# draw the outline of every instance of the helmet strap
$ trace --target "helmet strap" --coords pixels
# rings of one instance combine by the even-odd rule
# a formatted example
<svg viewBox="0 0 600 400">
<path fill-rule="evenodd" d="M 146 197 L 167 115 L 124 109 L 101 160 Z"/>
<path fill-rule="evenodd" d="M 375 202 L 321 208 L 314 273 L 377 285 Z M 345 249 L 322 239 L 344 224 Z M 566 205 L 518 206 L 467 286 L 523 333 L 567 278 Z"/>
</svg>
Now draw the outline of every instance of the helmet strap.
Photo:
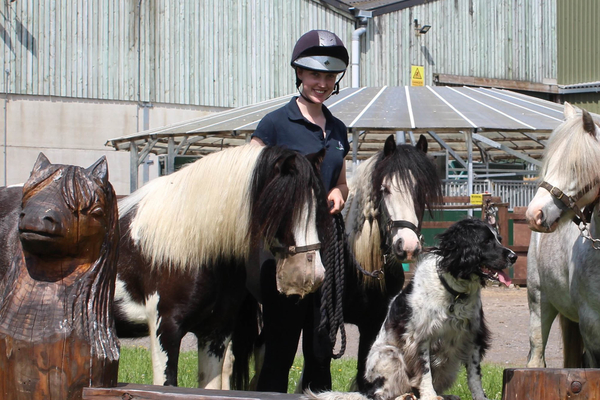
<svg viewBox="0 0 600 400">
<path fill-rule="evenodd" d="M 298 88 L 298 90 L 302 98 L 308 102 L 312 104 L 314 104 L 316 103 L 303 94 L 303 91 Z"/>
<path fill-rule="evenodd" d="M 339 94 L 339 83 L 344 76 L 346 72 L 345 70 L 344 70 L 334 86 L 334 89 L 330 96 Z"/>
</svg>

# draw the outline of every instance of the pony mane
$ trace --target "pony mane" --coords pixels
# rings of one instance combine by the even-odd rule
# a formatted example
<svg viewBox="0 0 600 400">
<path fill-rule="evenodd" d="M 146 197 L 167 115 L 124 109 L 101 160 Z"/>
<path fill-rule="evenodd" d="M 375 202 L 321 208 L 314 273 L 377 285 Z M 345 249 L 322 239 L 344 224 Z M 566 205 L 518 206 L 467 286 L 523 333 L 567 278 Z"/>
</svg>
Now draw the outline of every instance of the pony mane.
<svg viewBox="0 0 600 400">
<path fill-rule="evenodd" d="M 600 146 L 598 142 L 599 138 L 593 136 L 584 129 L 583 115 L 579 112 L 564 120 L 552 133 L 549 139 L 544 153 L 542 166 L 539 179 L 543 181 L 548 174 L 558 178 L 554 185 L 566 190 L 571 182 L 576 182 L 580 185 L 579 189 L 600 177 Z M 596 131 L 600 127 L 596 121 Z"/>
<path fill-rule="evenodd" d="M 171 268 L 183 268 L 198 267 L 222 255 L 245 259 L 249 251 L 248 231 L 250 211 L 250 192 L 254 168 L 264 147 L 253 145 L 245 145 L 224 150 L 201 159 L 172 174 L 152 180 L 142 188 L 120 202 L 120 218 L 135 210 L 135 215 L 131 221 L 130 232 L 133 241 L 140 246 L 141 252 L 151 260 L 153 266 L 165 265 Z"/>
<path fill-rule="evenodd" d="M 420 223 L 426 208 L 431 214 L 433 204 L 439 203 L 442 197 L 441 184 L 434 165 L 425 153 L 410 145 L 398 145 L 396 151 L 385 158 L 382 150 L 359 166 L 355 177 L 350 184 L 348 226 L 349 241 L 353 244 L 354 255 L 364 269 L 371 272 L 381 269 L 383 265 L 381 249 L 381 244 L 386 240 L 382 238 L 378 219 L 380 214 L 379 207 L 382 200 L 382 193 L 380 189 L 385 178 L 395 176 L 401 187 L 396 189 L 406 191 L 406 196 L 411 196 L 415 205 L 415 211 Z"/>
<path fill-rule="evenodd" d="M 330 225 L 331 216 L 328 211 L 324 186 L 318 177 L 319 173 L 317 166 L 321 161 L 311 162 L 305 157 L 294 151 L 278 146 L 267 146 L 261 154 L 253 175 L 252 184 L 251 215 L 252 219 L 249 231 L 250 246 L 256 247 L 262 238 L 267 244 L 272 242 L 276 237 L 287 245 L 295 245 L 295 239 L 292 234 L 293 228 L 307 222 L 302 219 L 307 217 L 302 214 L 304 204 L 308 207 L 309 220 L 314 209 L 320 241 L 324 243 L 324 235 Z"/>
</svg>

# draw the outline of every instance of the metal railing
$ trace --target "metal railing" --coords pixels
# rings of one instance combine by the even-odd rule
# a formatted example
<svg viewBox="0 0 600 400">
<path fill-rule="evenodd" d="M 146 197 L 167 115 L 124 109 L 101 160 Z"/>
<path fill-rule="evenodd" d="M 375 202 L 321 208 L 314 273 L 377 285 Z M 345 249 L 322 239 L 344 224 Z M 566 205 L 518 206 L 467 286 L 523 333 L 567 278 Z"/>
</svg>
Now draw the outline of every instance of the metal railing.
<svg viewBox="0 0 600 400">
<path fill-rule="evenodd" d="M 493 180 L 495 181 L 485 180 L 475 180 L 473 183 L 473 193 L 489 193 L 493 196 L 501 197 L 503 201 L 509 204 L 508 208 L 511 210 L 515 207 L 527 207 L 529 203 L 533 198 L 537 189 L 537 182 L 533 181 Z M 468 196 L 467 182 L 462 180 L 444 180 L 443 183 L 444 196 Z"/>
</svg>

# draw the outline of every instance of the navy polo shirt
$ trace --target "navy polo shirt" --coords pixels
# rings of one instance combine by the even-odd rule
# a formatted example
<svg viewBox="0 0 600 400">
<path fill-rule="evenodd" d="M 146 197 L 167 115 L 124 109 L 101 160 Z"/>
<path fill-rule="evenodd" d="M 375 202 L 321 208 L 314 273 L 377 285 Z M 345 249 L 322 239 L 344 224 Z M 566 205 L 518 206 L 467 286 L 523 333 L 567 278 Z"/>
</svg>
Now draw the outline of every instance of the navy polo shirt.
<svg viewBox="0 0 600 400">
<path fill-rule="evenodd" d="M 348 142 L 346 126 L 342 121 L 334 117 L 328 109 L 323 105 L 323 112 L 326 119 L 325 130 L 326 134 L 324 138 L 321 127 L 307 120 L 302 114 L 296 102 L 297 95 L 287 105 L 268 114 L 261 120 L 252 136 L 260 139 L 267 145 L 285 147 L 305 155 L 316 153 L 325 147 L 326 153 L 321 166 L 321 177 L 327 192 L 336 186 L 341 170 L 345 167 L 344 158 L 348 154 L 350 146 Z"/>
</svg>

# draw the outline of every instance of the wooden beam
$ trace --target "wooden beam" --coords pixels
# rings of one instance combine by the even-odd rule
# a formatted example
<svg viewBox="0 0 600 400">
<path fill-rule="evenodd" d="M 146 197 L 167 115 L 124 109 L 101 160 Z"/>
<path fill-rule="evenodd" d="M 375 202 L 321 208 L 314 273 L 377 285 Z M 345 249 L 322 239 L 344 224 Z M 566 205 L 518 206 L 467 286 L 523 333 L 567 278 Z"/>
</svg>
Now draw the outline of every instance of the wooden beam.
<svg viewBox="0 0 600 400">
<path fill-rule="evenodd" d="M 489 146 L 505 152 L 537 166 L 539 167 L 541 166 L 541 162 L 526 155 L 520 152 L 514 150 L 504 145 L 498 143 L 494 141 L 476 133 L 472 133 L 473 140 L 475 140 L 484 143 Z"/>
<path fill-rule="evenodd" d="M 467 76 L 444 74 L 434 74 L 434 82 L 444 84 L 463 85 L 470 86 L 499 88 L 537 92 L 551 93 L 555 94 L 559 94 L 558 86 L 525 81 L 497 79 Z"/>
<path fill-rule="evenodd" d="M 84 388 L 82 400 L 121 400 L 125 399 L 148 400 L 253 400 L 257 399 L 272 400 L 297 400 L 302 399 L 303 395 L 293 394 L 271 393 L 243 391 L 225 391 L 191 388 L 184 388 L 176 387 L 120 383 L 114 388 Z"/>
</svg>

